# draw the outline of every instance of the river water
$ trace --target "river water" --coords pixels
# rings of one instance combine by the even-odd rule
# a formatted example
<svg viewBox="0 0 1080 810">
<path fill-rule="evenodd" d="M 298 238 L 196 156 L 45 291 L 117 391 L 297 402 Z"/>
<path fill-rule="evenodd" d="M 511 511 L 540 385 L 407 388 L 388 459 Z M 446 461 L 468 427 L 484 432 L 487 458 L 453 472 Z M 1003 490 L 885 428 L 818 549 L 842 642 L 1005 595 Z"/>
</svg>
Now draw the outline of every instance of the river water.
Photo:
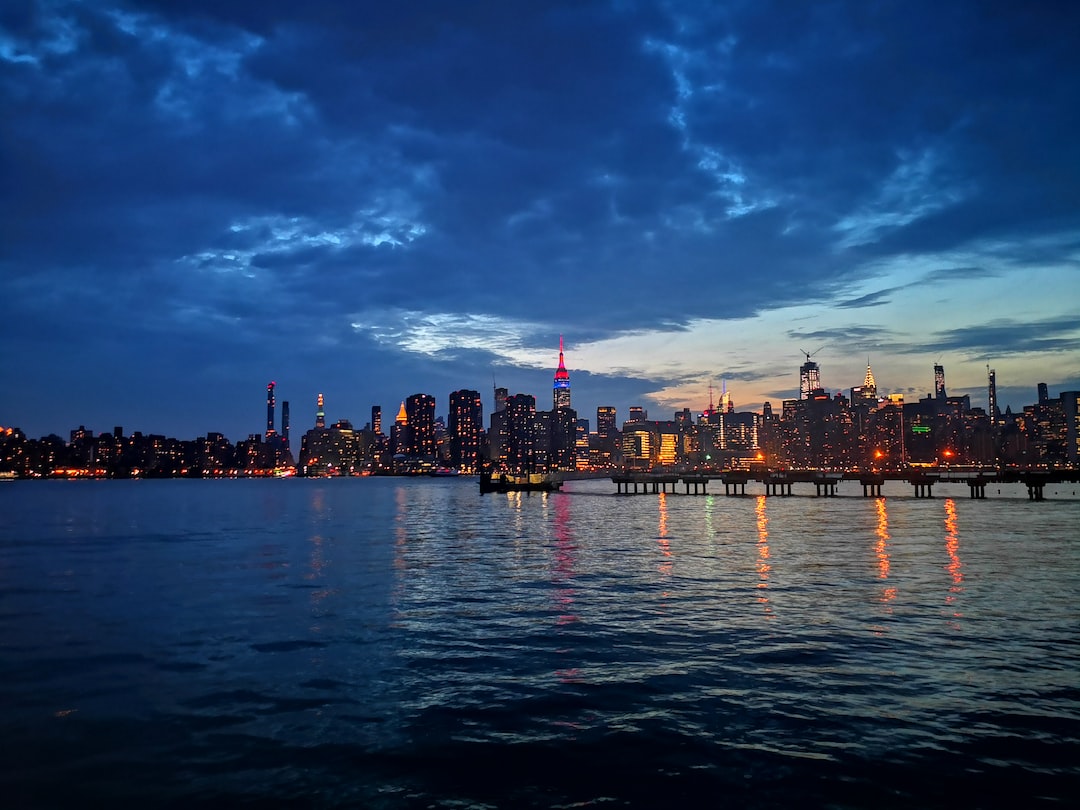
<svg viewBox="0 0 1080 810">
<path fill-rule="evenodd" d="M 1063 807 L 1080 796 L 1080 503 L 1075 484 L 1048 488 L 1044 502 L 1030 502 L 1019 485 L 972 501 L 964 486 L 937 486 L 932 499 L 915 499 L 906 483 L 887 484 L 885 498 L 863 498 L 858 484 L 844 484 L 835 498 L 755 496 L 617 495 L 611 481 L 573 482 L 555 495 L 478 495 L 476 479 L 17 482 L 0 486 L 0 784 L 5 806 L 478 807 Z"/>
</svg>

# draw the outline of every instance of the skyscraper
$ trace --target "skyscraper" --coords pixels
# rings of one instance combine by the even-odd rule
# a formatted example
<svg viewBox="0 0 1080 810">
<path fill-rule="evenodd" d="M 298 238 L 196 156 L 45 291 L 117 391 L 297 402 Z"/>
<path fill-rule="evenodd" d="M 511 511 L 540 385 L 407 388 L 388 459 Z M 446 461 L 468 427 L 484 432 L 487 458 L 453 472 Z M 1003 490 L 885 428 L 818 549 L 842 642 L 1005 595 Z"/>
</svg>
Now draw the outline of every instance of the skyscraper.
<svg viewBox="0 0 1080 810">
<path fill-rule="evenodd" d="M 317 409 L 315 427 L 317 429 L 325 429 L 324 397 L 322 393 L 319 393 L 317 399 Z"/>
<path fill-rule="evenodd" d="M 600 438 L 613 438 L 617 432 L 617 419 L 616 408 L 612 406 L 599 406 L 597 409 L 597 433 Z"/>
<path fill-rule="evenodd" d="M 570 380 L 569 375 L 564 363 L 563 338 L 560 334 L 559 364 L 554 376 L 553 389 L 553 408 L 555 409 L 571 407 L 571 397 Z"/>
<path fill-rule="evenodd" d="M 266 439 L 269 439 L 275 435 L 275 398 L 274 391 L 276 383 L 272 381 L 267 384 L 267 421 L 265 435 Z"/>
<path fill-rule="evenodd" d="M 852 404 L 871 408 L 876 405 L 877 399 L 877 395 L 876 382 L 868 359 L 867 369 L 863 385 L 854 387 L 850 390 Z"/>
<path fill-rule="evenodd" d="M 987 364 L 988 382 L 988 416 L 991 424 L 996 425 L 1000 423 L 1000 412 L 998 407 L 996 389 L 996 370 L 991 368 Z"/>
<path fill-rule="evenodd" d="M 1038 398 L 1038 405 L 1047 405 L 1049 401 L 1048 385 L 1044 382 L 1040 382 L 1037 386 Z"/>
<path fill-rule="evenodd" d="M 936 400 L 943 401 L 946 399 L 945 381 L 944 367 L 939 364 L 934 364 L 934 394 Z"/>
<path fill-rule="evenodd" d="M 390 438 L 390 450 L 393 455 L 404 455 L 410 452 L 412 443 L 410 427 L 408 423 L 408 416 L 404 401 L 402 401 L 394 423 L 391 427 Z"/>
<path fill-rule="evenodd" d="M 435 457 L 435 399 L 431 394 L 418 394 L 409 395 L 405 402 L 405 407 L 411 434 L 411 439 L 409 455 L 420 457 Z"/>
<path fill-rule="evenodd" d="M 283 401 L 282 411 L 281 430 L 282 439 L 287 448 L 289 444 L 290 428 L 290 408 L 289 401 Z"/>
<path fill-rule="evenodd" d="M 449 435 L 450 447 L 450 462 L 453 467 L 464 472 L 476 472 L 479 468 L 480 442 L 483 422 L 481 395 L 475 390 L 460 390 L 450 393 L 447 431 Z"/>
<path fill-rule="evenodd" d="M 1074 465 L 1080 463 L 1080 391 L 1065 391 L 1060 394 L 1061 407 L 1065 417 L 1065 429 L 1066 443 L 1065 452 L 1068 462 Z"/>
<path fill-rule="evenodd" d="M 505 452 L 505 461 L 507 470 L 515 474 L 525 474 L 534 472 L 536 467 L 536 420 L 535 397 L 527 394 L 517 394 L 507 398 L 507 442 Z"/>
<path fill-rule="evenodd" d="M 377 436 L 382 433 L 381 424 L 381 406 L 373 405 L 371 409 L 371 431 Z"/>
<path fill-rule="evenodd" d="M 820 372 L 818 364 L 811 360 L 811 354 L 806 353 L 806 361 L 800 366 L 800 399 L 808 399 L 811 392 L 821 388 L 820 379 Z"/>
</svg>

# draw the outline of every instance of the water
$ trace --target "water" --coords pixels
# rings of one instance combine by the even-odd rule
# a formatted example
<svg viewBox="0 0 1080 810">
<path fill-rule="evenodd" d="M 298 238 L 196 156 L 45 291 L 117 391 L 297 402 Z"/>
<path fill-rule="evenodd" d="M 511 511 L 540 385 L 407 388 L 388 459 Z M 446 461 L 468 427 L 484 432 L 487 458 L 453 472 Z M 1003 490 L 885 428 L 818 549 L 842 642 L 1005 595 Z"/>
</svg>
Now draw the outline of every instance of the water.
<svg viewBox="0 0 1080 810">
<path fill-rule="evenodd" d="M 244 481 L 20 482 L 0 486 L 0 743 L 0 786 L 6 807 L 144 804 L 156 806 L 473 807 L 968 807 L 1065 805 L 1080 796 L 1080 502 L 1067 484 L 1033 504 L 1020 486 L 970 501 L 965 487 L 936 486 L 933 500 L 915 499 L 903 483 L 888 484 L 885 499 L 863 499 L 856 483 L 835 498 L 799 497 L 621 496 L 608 481 L 573 482 L 559 495 L 478 495 L 474 478 Z"/>
</svg>

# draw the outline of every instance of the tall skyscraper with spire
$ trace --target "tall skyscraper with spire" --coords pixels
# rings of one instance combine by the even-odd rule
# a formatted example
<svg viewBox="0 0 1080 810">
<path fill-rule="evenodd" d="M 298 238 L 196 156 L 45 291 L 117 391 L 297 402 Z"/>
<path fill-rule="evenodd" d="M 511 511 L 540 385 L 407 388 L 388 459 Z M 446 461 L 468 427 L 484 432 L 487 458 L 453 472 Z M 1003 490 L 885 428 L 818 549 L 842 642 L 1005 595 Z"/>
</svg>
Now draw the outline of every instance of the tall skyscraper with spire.
<svg viewBox="0 0 1080 810">
<path fill-rule="evenodd" d="M 272 381 L 267 384 L 267 419 L 265 437 L 268 440 L 275 435 L 275 398 L 274 391 L 276 383 Z"/>
<path fill-rule="evenodd" d="M 808 399 L 811 392 L 821 388 L 820 379 L 820 372 L 818 364 L 811 360 L 812 354 L 803 352 L 806 354 L 806 361 L 800 367 L 800 399 Z"/>
<path fill-rule="evenodd" d="M 564 362 L 564 356 L 563 335 L 560 336 L 559 364 L 554 376 L 553 389 L 553 409 L 571 408 L 571 391 L 569 375 Z"/>
<path fill-rule="evenodd" d="M 987 363 L 988 385 L 988 416 L 991 424 L 996 425 L 1000 423 L 1000 412 L 997 401 L 996 384 L 996 369 L 991 369 Z"/>
<path fill-rule="evenodd" d="M 946 399 L 945 378 L 944 367 L 940 364 L 934 364 L 934 396 L 936 400 L 943 401 Z"/>
<path fill-rule="evenodd" d="M 863 387 L 863 395 L 869 398 L 876 398 L 877 394 L 875 377 L 872 372 L 870 362 L 868 357 L 867 369 Z"/>
<path fill-rule="evenodd" d="M 317 399 L 317 409 L 315 427 L 317 429 L 325 429 L 324 397 L 322 393 L 319 393 Z"/>
</svg>

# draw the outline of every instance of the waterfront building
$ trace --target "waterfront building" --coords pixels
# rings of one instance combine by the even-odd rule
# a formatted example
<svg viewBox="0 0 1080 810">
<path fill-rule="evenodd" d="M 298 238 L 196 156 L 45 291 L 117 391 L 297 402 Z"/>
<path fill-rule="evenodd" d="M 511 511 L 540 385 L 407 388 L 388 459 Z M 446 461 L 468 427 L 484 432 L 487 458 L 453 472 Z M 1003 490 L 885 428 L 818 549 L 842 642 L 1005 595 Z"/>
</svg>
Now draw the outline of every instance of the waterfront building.
<svg viewBox="0 0 1080 810">
<path fill-rule="evenodd" d="M 322 393 L 319 393 L 317 397 L 317 408 L 315 426 L 316 429 L 325 429 L 324 397 Z"/>
<path fill-rule="evenodd" d="M 536 420 L 535 397 L 527 394 L 517 394 L 507 398 L 506 423 L 505 471 L 515 475 L 529 474 L 537 471 L 536 456 Z"/>
<path fill-rule="evenodd" d="M 408 455 L 412 446 L 412 439 L 407 412 L 404 401 L 402 401 L 393 426 L 391 427 L 390 442 L 390 452 L 395 457 Z"/>
<path fill-rule="evenodd" d="M 612 406 L 598 406 L 597 411 L 597 430 L 595 434 L 590 436 L 589 460 L 591 466 L 595 469 L 603 469 L 615 466 L 619 463 L 620 445 L 616 408 Z"/>
<path fill-rule="evenodd" d="M 1062 410 L 1065 419 L 1066 451 L 1066 458 L 1069 464 L 1074 465 L 1080 464 L 1080 391 L 1066 391 L 1061 393 L 1060 398 Z"/>
<path fill-rule="evenodd" d="M 435 458 L 435 398 L 428 394 L 417 393 L 409 396 L 404 403 L 411 436 L 406 454 L 419 458 Z"/>
<path fill-rule="evenodd" d="M 578 418 L 575 424 L 575 461 L 576 469 L 581 470 L 588 470 L 591 462 L 589 420 Z"/>
<path fill-rule="evenodd" d="M 494 407 L 490 420 L 490 424 L 487 439 L 487 448 L 486 457 L 496 469 L 505 469 L 507 460 L 506 452 L 508 437 L 507 411 L 508 389 L 497 386 L 494 390 Z"/>
<path fill-rule="evenodd" d="M 346 476 L 356 473 L 360 467 L 360 459 L 365 453 L 367 442 L 363 432 L 356 431 L 349 420 L 340 419 L 329 427 L 317 428 L 307 431 L 301 441 L 299 471 L 301 475 L 312 476 Z"/>
<path fill-rule="evenodd" d="M 447 429 L 449 440 L 449 462 L 452 467 L 466 473 L 475 473 L 479 470 L 482 431 L 483 425 L 483 412 L 481 396 L 477 391 L 464 389 L 450 393 Z"/>
<path fill-rule="evenodd" d="M 560 470 L 564 471 L 576 469 L 577 427 L 578 420 L 576 411 L 569 407 L 558 407 L 550 413 L 548 432 L 550 439 L 549 443 L 548 468 L 552 470 Z"/>
</svg>

